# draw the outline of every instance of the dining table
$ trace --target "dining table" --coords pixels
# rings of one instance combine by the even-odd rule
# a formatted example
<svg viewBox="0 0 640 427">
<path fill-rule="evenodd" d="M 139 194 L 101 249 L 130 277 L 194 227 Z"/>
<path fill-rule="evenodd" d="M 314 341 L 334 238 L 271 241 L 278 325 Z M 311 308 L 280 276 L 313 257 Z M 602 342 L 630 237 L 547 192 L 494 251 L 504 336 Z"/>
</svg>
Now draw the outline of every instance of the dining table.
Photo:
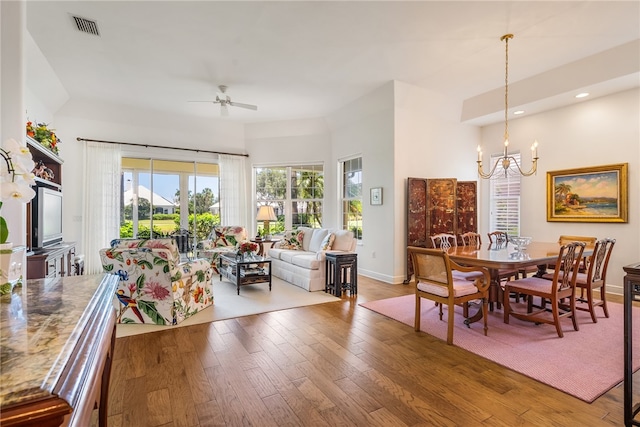
<svg viewBox="0 0 640 427">
<path fill-rule="evenodd" d="M 544 242 L 532 241 L 526 248 L 518 250 L 511 242 L 505 245 L 454 246 L 446 250 L 450 259 L 461 265 L 470 266 L 478 266 L 487 268 L 491 279 L 489 291 L 489 299 L 490 307 L 493 311 L 493 303 L 501 303 L 503 294 L 499 278 L 500 269 L 523 270 L 528 267 L 537 266 L 539 270 L 534 274 L 539 277 L 546 273 L 547 265 L 556 263 L 561 246 L 558 242 Z M 475 315 L 465 320 L 466 325 L 482 319 L 482 309 Z M 584 248 L 583 256 L 591 255 L 594 246 L 588 246 Z"/>
</svg>

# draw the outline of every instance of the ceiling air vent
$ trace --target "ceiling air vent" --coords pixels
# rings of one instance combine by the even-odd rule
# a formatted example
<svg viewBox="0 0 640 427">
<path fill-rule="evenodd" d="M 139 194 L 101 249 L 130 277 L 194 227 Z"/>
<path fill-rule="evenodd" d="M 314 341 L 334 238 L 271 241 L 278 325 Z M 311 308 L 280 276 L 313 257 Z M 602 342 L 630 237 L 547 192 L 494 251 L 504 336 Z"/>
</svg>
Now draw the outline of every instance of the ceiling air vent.
<svg viewBox="0 0 640 427">
<path fill-rule="evenodd" d="M 75 23 L 78 31 L 94 35 L 99 36 L 99 33 L 96 21 L 91 20 L 84 18 L 76 16 L 72 16 Z"/>
</svg>

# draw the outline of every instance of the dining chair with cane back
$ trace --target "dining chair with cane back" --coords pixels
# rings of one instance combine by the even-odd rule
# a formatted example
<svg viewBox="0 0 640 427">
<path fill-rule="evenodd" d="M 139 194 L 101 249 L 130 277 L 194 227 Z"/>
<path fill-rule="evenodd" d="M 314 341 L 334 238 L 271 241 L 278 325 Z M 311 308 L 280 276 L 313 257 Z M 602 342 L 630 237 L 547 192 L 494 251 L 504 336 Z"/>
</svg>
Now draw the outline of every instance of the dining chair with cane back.
<svg viewBox="0 0 640 427">
<path fill-rule="evenodd" d="M 490 276 L 488 270 L 483 267 L 464 267 L 451 260 L 446 252 L 439 249 L 433 249 L 414 247 L 409 246 L 407 249 L 413 262 L 415 275 L 415 285 L 416 307 L 414 329 L 420 332 L 421 312 L 421 298 L 427 299 L 436 302 L 439 310 L 439 319 L 443 319 L 443 306 L 447 307 L 448 312 L 447 327 L 447 344 L 453 344 L 454 316 L 454 309 L 455 305 L 467 306 L 470 301 L 481 300 L 481 309 L 483 314 L 484 328 L 484 333 L 486 337 L 488 328 L 487 321 L 488 293 L 490 282 Z M 482 276 L 474 281 L 457 279 L 452 275 L 453 270 L 468 272 L 476 271 L 481 272 Z M 469 322 L 464 322 L 470 327 Z"/>
<path fill-rule="evenodd" d="M 457 247 L 457 237 L 453 234 L 442 233 L 430 236 L 433 248 L 439 248 L 445 251 L 452 247 Z M 454 277 L 458 279 L 475 280 L 483 275 L 481 272 L 474 271 L 470 272 L 465 272 L 454 270 L 452 273 Z M 480 235 L 476 233 L 465 233 L 468 234 L 474 234 L 478 237 L 471 237 L 467 236 L 467 240 L 465 241 L 461 234 L 462 241 L 464 246 L 472 238 L 475 242 L 473 246 L 477 248 L 481 242 L 480 241 Z"/>
<path fill-rule="evenodd" d="M 595 244 L 592 255 L 587 258 L 587 272 L 582 272 L 578 271 L 576 281 L 576 291 L 580 288 L 580 295 L 576 300 L 576 310 L 586 311 L 590 313 L 593 322 L 597 324 L 597 318 L 595 312 L 595 307 L 602 306 L 605 317 L 609 317 L 606 299 L 606 274 L 612 250 L 617 240 L 606 238 L 595 242 Z M 546 279 L 552 279 L 553 275 L 551 272 L 541 276 Z M 594 293 L 598 290 L 600 291 L 600 299 L 596 301 Z"/>
<path fill-rule="evenodd" d="M 571 317 L 574 329 L 578 332 L 579 328 L 575 314 L 575 304 L 576 300 L 575 291 L 578 264 L 582 256 L 585 246 L 583 242 L 573 242 L 566 245 L 561 246 L 557 259 L 552 280 L 535 277 L 524 278 L 506 284 L 503 301 L 504 305 L 504 321 L 507 325 L 511 317 L 530 322 L 551 324 L 555 326 L 558 336 L 562 339 L 563 333 L 560 318 Z M 508 296 L 512 291 L 525 297 L 526 311 L 516 311 Z M 543 306 L 539 307 L 533 307 L 533 297 L 539 297 L 544 301 L 550 301 L 550 310 Z M 568 305 L 562 300 L 569 300 Z"/>
</svg>

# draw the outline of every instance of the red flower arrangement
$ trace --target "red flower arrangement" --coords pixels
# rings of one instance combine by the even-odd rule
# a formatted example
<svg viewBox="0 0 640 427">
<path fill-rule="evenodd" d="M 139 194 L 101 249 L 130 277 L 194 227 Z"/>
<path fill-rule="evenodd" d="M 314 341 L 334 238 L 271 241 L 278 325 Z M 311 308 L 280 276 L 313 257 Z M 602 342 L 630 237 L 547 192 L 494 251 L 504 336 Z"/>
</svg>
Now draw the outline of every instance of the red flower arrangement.
<svg viewBox="0 0 640 427">
<path fill-rule="evenodd" d="M 257 251 L 258 247 L 256 243 L 255 243 L 247 241 L 240 243 L 238 247 L 238 253 L 243 254 L 245 253 L 249 253 Z"/>
</svg>

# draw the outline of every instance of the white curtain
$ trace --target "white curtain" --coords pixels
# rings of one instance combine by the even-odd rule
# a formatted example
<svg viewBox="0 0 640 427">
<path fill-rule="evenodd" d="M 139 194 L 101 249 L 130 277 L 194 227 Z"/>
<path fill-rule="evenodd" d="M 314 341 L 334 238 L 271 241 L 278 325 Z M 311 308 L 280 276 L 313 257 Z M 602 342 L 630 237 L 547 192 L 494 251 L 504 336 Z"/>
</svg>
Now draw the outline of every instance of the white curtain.
<svg viewBox="0 0 640 427">
<path fill-rule="evenodd" d="M 111 240 L 119 237 L 120 221 L 121 171 L 121 152 L 120 145 L 91 142 L 87 142 L 84 152 L 84 183 L 83 188 L 84 202 L 82 244 L 85 260 L 85 274 L 102 273 L 102 268 L 99 255 L 99 250 L 108 246 Z"/>
<path fill-rule="evenodd" d="M 243 226 L 250 229 L 247 205 L 246 164 L 245 157 L 241 156 L 219 155 L 220 177 L 220 209 L 221 225 L 232 225 Z"/>
</svg>

